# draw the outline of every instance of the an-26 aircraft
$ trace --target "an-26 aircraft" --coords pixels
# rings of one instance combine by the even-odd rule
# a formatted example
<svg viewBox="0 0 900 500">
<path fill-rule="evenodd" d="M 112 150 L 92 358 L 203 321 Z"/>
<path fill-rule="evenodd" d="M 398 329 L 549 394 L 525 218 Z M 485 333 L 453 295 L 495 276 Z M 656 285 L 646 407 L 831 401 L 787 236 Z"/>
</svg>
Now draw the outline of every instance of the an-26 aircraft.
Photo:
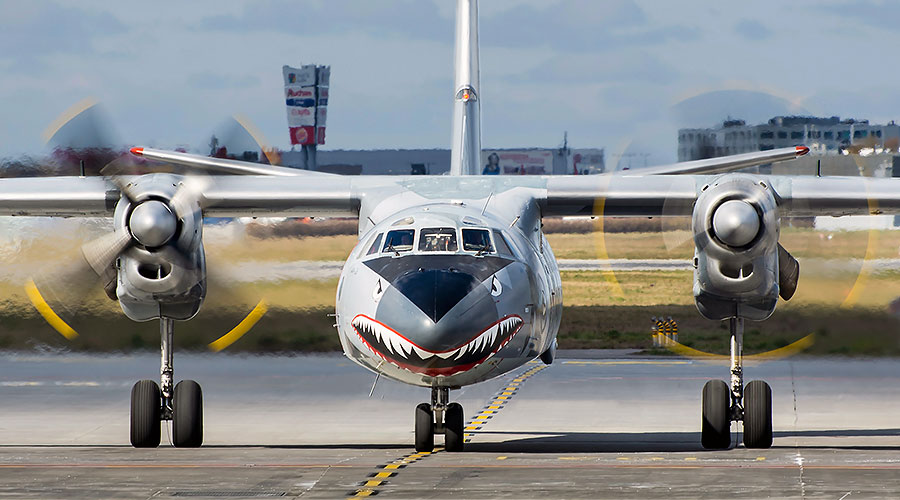
<svg viewBox="0 0 900 500">
<path fill-rule="evenodd" d="M 131 320 L 161 322 L 161 381 L 139 380 L 131 391 L 131 443 L 136 447 L 158 447 L 161 420 L 172 420 L 175 447 L 199 446 L 202 441 L 202 396 L 198 383 L 187 380 L 174 384 L 172 339 L 175 321 L 188 321 L 199 311 L 207 288 L 202 232 L 204 216 L 358 216 L 360 239 L 343 268 L 336 295 L 337 330 L 346 356 L 378 374 L 431 390 L 431 399 L 415 408 L 415 449 L 432 450 L 435 434 L 443 433 L 446 451 L 463 450 L 463 408 L 449 399 L 450 390 L 503 375 L 538 357 L 546 363 L 553 361 L 562 309 L 561 280 L 555 258 L 541 230 L 543 216 L 691 216 L 695 247 L 693 291 L 700 314 L 712 320 L 731 320 L 732 350 L 731 381 L 709 380 L 702 392 L 702 446 L 723 449 L 731 445 L 731 421 L 743 421 L 745 447 L 764 448 L 772 444 L 771 390 L 763 380 L 743 384 L 741 356 L 744 319 L 762 321 L 773 313 L 779 298 L 789 299 L 798 282 L 798 262 L 779 243 L 779 218 L 789 216 L 900 213 L 900 182 L 891 179 L 766 176 L 732 172 L 747 167 L 792 159 L 809 151 L 802 146 L 594 176 L 480 176 L 480 96 L 476 0 L 458 0 L 451 168 L 450 176 L 341 176 L 143 148 L 131 149 L 136 155 L 201 171 L 201 176 L 156 173 L 137 176 L 0 179 L 0 214 L 43 216 L 112 216 L 115 231 L 82 247 L 84 258 Z"/>
</svg>

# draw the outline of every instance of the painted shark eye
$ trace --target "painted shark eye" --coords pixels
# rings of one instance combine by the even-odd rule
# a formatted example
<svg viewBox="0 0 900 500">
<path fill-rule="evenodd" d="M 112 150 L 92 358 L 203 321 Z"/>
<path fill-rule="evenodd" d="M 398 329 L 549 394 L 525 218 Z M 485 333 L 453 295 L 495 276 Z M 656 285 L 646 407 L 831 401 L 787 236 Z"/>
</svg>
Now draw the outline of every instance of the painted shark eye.
<svg viewBox="0 0 900 500">
<path fill-rule="evenodd" d="M 491 295 L 496 297 L 502 293 L 502 285 L 495 275 L 491 282 Z"/>
<path fill-rule="evenodd" d="M 381 279 L 379 278 L 376 283 L 374 288 L 372 296 L 375 301 L 378 302 L 382 296 L 384 292 L 385 288 L 383 284 Z"/>
</svg>

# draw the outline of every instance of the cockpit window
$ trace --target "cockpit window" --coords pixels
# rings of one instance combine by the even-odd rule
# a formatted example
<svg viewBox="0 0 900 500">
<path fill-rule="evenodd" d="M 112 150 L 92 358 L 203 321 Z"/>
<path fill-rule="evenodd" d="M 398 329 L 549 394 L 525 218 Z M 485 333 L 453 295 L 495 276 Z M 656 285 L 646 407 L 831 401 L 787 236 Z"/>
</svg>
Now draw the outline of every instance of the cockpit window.
<svg viewBox="0 0 900 500">
<path fill-rule="evenodd" d="M 483 253 L 491 253 L 493 250 L 491 243 L 489 231 L 482 229 L 462 229 L 462 233 L 463 247 L 464 251 L 469 251 Z"/>
<path fill-rule="evenodd" d="M 383 251 L 388 252 L 400 252 L 411 251 L 413 248 L 414 230 L 410 229 L 406 230 L 397 230 L 389 231 L 386 236 Z"/>
<path fill-rule="evenodd" d="M 366 253 L 367 256 L 375 254 L 380 249 L 383 233 L 379 233 L 372 244 Z"/>
<path fill-rule="evenodd" d="M 494 236 L 494 240 L 499 254 L 509 256 L 513 255 L 508 244 L 505 239 L 501 232 L 495 229 L 493 232 Z"/>
<path fill-rule="evenodd" d="M 445 228 L 423 228 L 420 232 L 420 236 L 418 250 L 425 252 L 456 252 L 458 248 L 456 233 L 456 228 L 447 227 Z"/>
</svg>

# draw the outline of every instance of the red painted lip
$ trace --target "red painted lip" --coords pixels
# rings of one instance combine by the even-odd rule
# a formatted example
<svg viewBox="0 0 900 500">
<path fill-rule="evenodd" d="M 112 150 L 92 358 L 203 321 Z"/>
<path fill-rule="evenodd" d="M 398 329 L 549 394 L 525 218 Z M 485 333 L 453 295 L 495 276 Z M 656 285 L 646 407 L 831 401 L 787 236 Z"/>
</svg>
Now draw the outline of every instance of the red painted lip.
<svg viewBox="0 0 900 500">
<path fill-rule="evenodd" d="M 801 156 L 805 155 L 809 153 L 809 148 L 805 146 L 797 146 L 796 149 L 798 158 L 800 156 Z"/>
<path fill-rule="evenodd" d="M 440 351 L 431 350 L 420 346 L 390 327 L 364 314 L 359 314 L 350 321 L 359 339 L 376 355 L 386 361 L 405 370 L 430 376 L 447 376 L 466 371 L 481 364 L 496 353 L 512 340 L 524 323 L 519 315 L 508 315 L 489 325 L 471 338 L 457 347 L 451 349 Z M 409 344 L 429 355 L 437 357 L 441 354 L 445 354 L 464 349 L 492 328 L 512 318 L 517 318 L 519 322 L 494 348 L 475 359 L 471 356 L 466 360 L 465 351 L 457 355 L 456 359 L 465 359 L 466 363 L 448 366 L 440 366 L 416 365 L 411 361 L 423 358 L 417 353 L 410 352 L 409 354 L 413 359 L 408 359 L 391 352 L 392 348 L 382 349 L 375 346 L 363 336 L 355 323 L 361 318 L 378 325 Z M 438 360 L 428 356 L 427 360 L 440 361 L 451 359 L 452 355 Z M 403 356 L 407 353 L 401 349 Z M 385 341 L 379 340 L 384 345 Z"/>
<path fill-rule="evenodd" d="M 142 156 L 144 148 L 142 147 L 133 147 L 130 149 L 130 153 L 137 156 Z"/>
</svg>

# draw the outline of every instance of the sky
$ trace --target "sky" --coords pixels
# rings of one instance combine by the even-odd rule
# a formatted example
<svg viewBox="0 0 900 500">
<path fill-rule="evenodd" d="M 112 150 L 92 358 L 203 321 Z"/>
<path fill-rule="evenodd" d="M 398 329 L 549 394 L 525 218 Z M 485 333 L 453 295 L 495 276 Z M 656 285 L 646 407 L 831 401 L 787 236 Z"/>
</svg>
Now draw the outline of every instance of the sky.
<svg viewBox="0 0 900 500">
<path fill-rule="evenodd" d="M 409 148 L 450 147 L 453 39 L 455 4 L 452 0 L 342 0 L 142 2 L 0 0 L 0 157 L 46 152 L 41 134 L 64 111 L 87 97 L 99 100 L 123 143 L 172 148 L 183 144 L 200 151 L 212 133 L 227 117 L 240 113 L 252 122 L 272 146 L 289 148 L 282 87 L 281 65 L 328 64 L 332 69 L 326 149 Z M 558 147 L 567 131 L 570 147 L 605 147 L 608 162 L 662 163 L 675 161 L 677 127 L 709 127 L 730 116 L 758 124 L 775 114 L 808 114 L 862 118 L 880 124 L 900 117 L 900 71 L 894 48 L 900 45 L 900 2 L 865 0 L 720 1 L 562 0 L 482 0 L 480 7 L 482 132 L 484 148 Z"/>
</svg>

